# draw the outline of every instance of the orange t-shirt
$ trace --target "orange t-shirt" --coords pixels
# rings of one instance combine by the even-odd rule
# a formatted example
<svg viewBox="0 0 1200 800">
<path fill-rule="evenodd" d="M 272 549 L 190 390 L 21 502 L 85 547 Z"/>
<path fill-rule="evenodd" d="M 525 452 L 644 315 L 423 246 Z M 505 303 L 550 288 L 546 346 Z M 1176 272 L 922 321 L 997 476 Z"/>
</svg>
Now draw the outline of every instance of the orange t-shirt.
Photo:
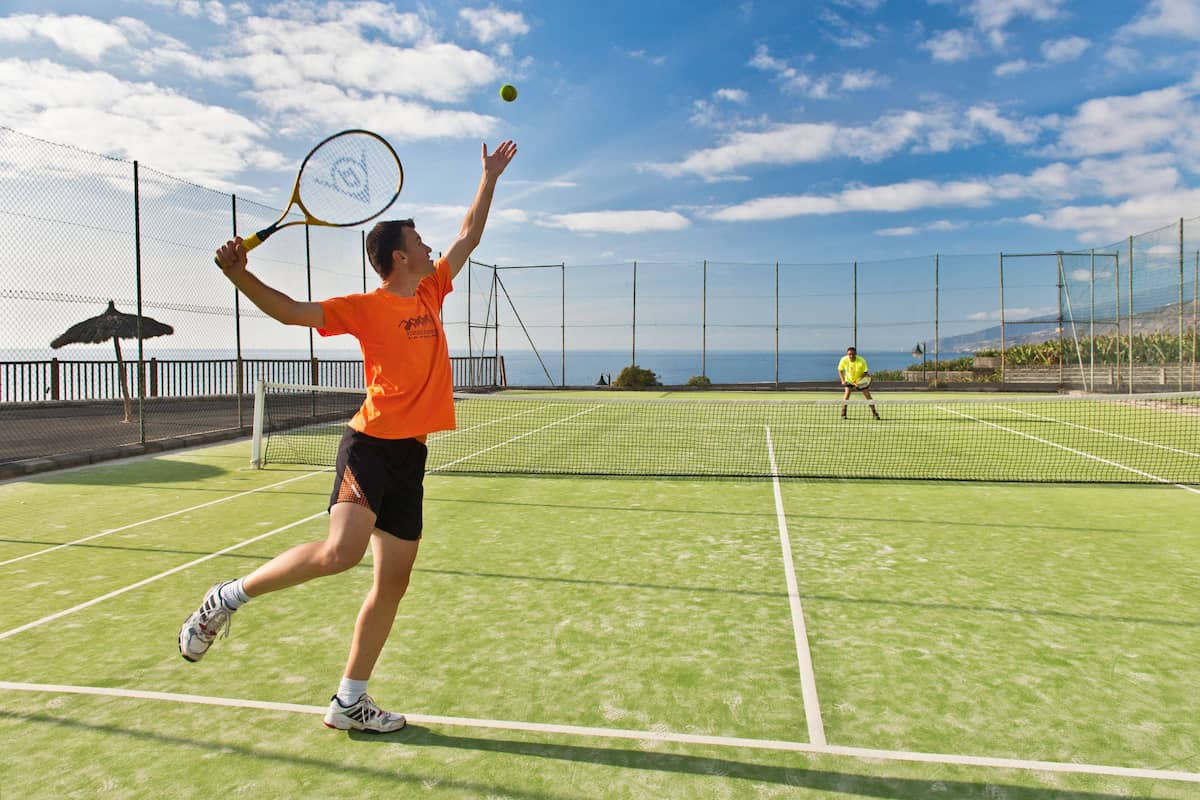
<svg viewBox="0 0 1200 800">
<path fill-rule="evenodd" d="M 421 438 L 433 431 L 454 429 L 455 425 L 452 376 L 446 337 L 440 321 L 440 312 L 444 298 L 452 291 L 449 263 L 440 258 L 435 265 L 435 272 L 421 280 L 413 297 L 402 297 L 381 288 L 369 293 L 348 295 L 321 301 L 325 325 L 317 331 L 323 336 L 349 333 L 358 339 L 364 360 L 366 400 L 349 425 L 361 433 L 384 439 Z"/>
</svg>

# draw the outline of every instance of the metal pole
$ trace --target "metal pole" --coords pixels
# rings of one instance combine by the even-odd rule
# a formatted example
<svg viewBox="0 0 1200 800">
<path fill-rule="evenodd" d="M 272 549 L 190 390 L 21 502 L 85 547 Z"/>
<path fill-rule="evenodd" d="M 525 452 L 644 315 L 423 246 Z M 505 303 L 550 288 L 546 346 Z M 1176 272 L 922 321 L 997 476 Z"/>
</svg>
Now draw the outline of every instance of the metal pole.
<svg viewBox="0 0 1200 800">
<path fill-rule="evenodd" d="M 467 316 L 466 327 L 468 358 L 468 370 L 467 383 L 469 387 L 474 387 L 476 370 L 473 355 L 473 319 L 472 315 L 471 286 L 472 263 L 469 257 L 465 267 L 467 274 L 466 281 L 467 303 Z"/>
<path fill-rule="evenodd" d="M 706 354 L 707 332 L 707 259 L 702 261 L 702 343 L 701 376 L 706 376 Z"/>
<path fill-rule="evenodd" d="M 934 302 L 935 345 L 934 382 L 938 381 L 939 366 L 940 358 L 940 314 L 939 309 L 940 277 L 940 255 L 935 253 L 935 304 Z"/>
<path fill-rule="evenodd" d="M 636 364 L 636 329 L 637 283 L 637 263 L 636 259 L 633 263 L 632 307 L 632 325 L 631 348 L 631 366 Z"/>
<path fill-rule="evenodd" d="M 1116 344 L 1115 354 L 1117 369 L 1115 391 L 1121 391 L 1121 252 L 1112 254 L 1112 288 L 1115 298 L 1113 308 L 1116 319 L 1114 323 L 1117 331 L 1114 340 Z"/>
<path fill-rule="evenodd" d="M 1178 341 L 1179 358 L 1178 391 L 1183 391 L 1183 369 L 1185 356 L 1183 338 L 1184 272 L 1184 219 L 1180 217 L 1179 242 L 1179 269 L 1178 314 Z"/>
<path fill-rule="evenodd" d="M 1090 278 L 1089 287 L 1090 291 L 1089 320 L 1089 375 L 1090 391 L 1095 392 L 1095 344 L 1094 323 L 1095 301 L 1095 266 L 1094 247 L 1090 252 Z"/>
<path fill-rule="evenodd" d="M 852 343 L 857 349 L 857 261 L 855 260 L 852 266 Z"/>
<path fill-rule="evenodd" d="M 1196 384 L 1197 346 L 1198 321 L 1198 310 L 1200 310 L 1200 249 L 1196 254 L 1196 259 L 1193 288 L 1193 314 L 1192 337 L 1192 364 L 1191 389 L 1195 392 Z"/>
<path fill-rule="evenodd" d="M 1133 345 L 1134 327 L 1134 308 L 1133 285 L 1134 260 L 1133 255 L 1133 237 L 1131 234 L 1128 238 L 1129 257 L 1128 276 L 1129 286 L 1128 301 L 1129 341 L 1128 345 L 1129 355 L 1129 393 L 1133 394 L 1135 381 L 1134 372 L 1134 349 Z"/>
<path fill-rule="evenodd" d="M 561 377 L 562 387 L 566 386 L 565 376 L 566 330 L 565 299 L 565 260 L 560 266 L 561 298 Z"/>
<path fill-rule="evenodd" d="M 139 164 L 136 159 L 133 163 L 135 243 L 135 266 L 137 303 L 138 375 L 137 386 L 138 398 L 139 442 L 144 444 L 146 440 L 145 423 L 145 379 L 144 356 L 142 264 L 140 222 L 140 193 Z M 123 369 L 123 364 L 118 364 L 118 369 Z"/>
<path fill-rule="evenodd" d="M 361 237 L 361 243 L 360 247 L 361 251 L 361 260 L 362 282 L 363 292 L 367 293 L 367 274 L 366 269 L 367 265 L 366 242 L 366 231 L 360 231 Z"/>
<path fill-rule="evenodd" d="M 241 428 L 244 424 L 243 396 L 245 388 L 244 364 L 243 357 L 240 324 L 240 293 L 235 287 L 234 292 L 236 366 L 237 373 L 235 386 L 237 397 L 238 424 Z M 233 236 L 237 237 L 237 218 L 236 195 L 231 195 L 231 211 Z"/>
<path fill-rule="evenodd" d="M 1061 250 L 1056 253 L 1057 259 L 1057 273 L 1056 277 L 1058 314 L 1057 321 L 1058 343 L 1058 388 L 1062 390 L 1064 381 L 1064 348 L 1063 329 L 1064 325 L 1063 308 L 1063 299 L 1064 283 Z"/>
<path fill-rule="evenodd" d="M 1004 267 L 1004 256 L 1002 250 L 999 256 L 1000 316 L 1000 369 L 1001 383 L 1005 382 L 1006 363 L 1005 312 Z"/>
<path fill-rule="evenodd" d="M 775 264 L 775 382 L 777 389 L 780 382 L 780 302 L 779 279 L 779 264 L 777 261 Z"/>
<path fill-rule="evenodd" d="M 310 227 L 306 222 L 305 227 L 306 275 L 307 297 L 308 302 L 312 303 L 312 277 L 311 258 L 310 235 Z M 308 327 L 308 335 L 310 356 L 310 368 L 313 373 L 313 379 L 314 385 L 318 385 L 317 380 L 316 369 L 311 367 L 314 363 L 315 357 L 313 329 Z"/>
</svg>

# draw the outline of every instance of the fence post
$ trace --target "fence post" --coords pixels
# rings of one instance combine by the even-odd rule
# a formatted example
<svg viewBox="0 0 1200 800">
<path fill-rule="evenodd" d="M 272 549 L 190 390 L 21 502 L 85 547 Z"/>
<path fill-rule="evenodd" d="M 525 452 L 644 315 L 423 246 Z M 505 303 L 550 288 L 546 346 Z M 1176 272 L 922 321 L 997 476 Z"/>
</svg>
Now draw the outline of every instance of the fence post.
<svg viewBox="0 0 1200 800">
<path fill-rule="evenodd" d="M 631 366 L 636 364 L 636 341 L 637 297 L 637 261 L 633 262 L 632 304 L 632 326 L 631 349 Z"/>
<path fill-rule="evenodd" d="M 142 258 L 141 249 L 140 218 L 140 194 L 139 161 L 133 160 L 133 185 L 135 257 L 137 320 L 138 359 L 137 364 L 138 383 L 137 387 L 138 403 L 139 442 L 144 444 L 146 440 L 145 411 L 145 394 L 143 316 Z"/>
<path fill-rule="evenodd" d="M 50 370 L 50 392 L 52 400 L 57 401 L 61 399 L 61 382 L 60 361 L 55 357 L 51 359 Z"/>
<path fill-rule="evenodd" d="M 999 255 L 999 280 L 1000 302 L 999 306 L 1000 322 L 1000 375 L 1001 383 L 1004 383 L 1006 379 L 1006 337 L 1005 324 L 1006 320 L 1005 307 L 1004 262 L 1004 256 L 1002 250 Z"/>
<path fill-rule="evenodd" d="M 1057 251 L 1056 256 L 1057 267 L 1056 269 L 1057 301 L 1058 310 L 1057 321 L 1058 347 L 1058 388 L 1062 390 L 1064 382 L 1064 332 L 1063 295 L 1065 282 L 1062 263 L 1062 251 Z"/>
<path fill-rule="evenodd" d="M 245 374 L 241 339 L 240 318 L 240 292 L 234 287 L 234 293 L 236 374 L 235 379 L 235 387 L 236 405 L 239 428 L 245 427 L 243 395 L 245 391 Z M 237 233 L 237 213 L 236 194 L 231 194 L 231 223 L 233 235 L 236 239 Z"/>
<path fill-rule="evenodd" d="M 315 355 L 310 357 L 310 377 L 311 385 L 316 386 L 320 386 L 319 377 L 319 360 Z"/>
<path fill-rule="evenodd" d="M 1122 360 L 1121 337 L 1120 288 L 1119 248 L 1114 255 L 1114 292 L 1115 298 L 1114 313 L 1115 337 L 1114 335 L 1115 349 L 1114 355 L 1116 372 L 1115 377 L 1115 386 L 1114 391 L 1120 391 L 1122 383 Z"/>
<path fill-rule="evenodd" d="M 707 261 L 705 258 L 702 263 L 702 333 L 701 376 L 706 376 L 706 353 L 707 331 Z"/>
<path fill-rule="evenodd" d="M 852 333 L 851 344 L 857 348 L 857 261 L 855 260 L 852 265 Z"/>
<path fill-rule="evenodd" d="M 934 381 L 938 382 L 939 365 L 940 359 L 940 307 L 939 303 L 940 299 L 940 255 L 935 253 L 935 293 L 934 314 L 935 318 L 934 323 L 935 327 L 934 331 L 935 349 Z"/>
<path fill-rule="evenodd" d="M 149 375 L 150 397 L 157 397 L 159 393 L 159 384 L 158 361 L 156 357 L 152 357 L 149 362 Z"/>
<path fill-rule="evenodd" d="M 1128 347 L 1129 353 L 1129 393 L 1133 394 L 1135 381 L 1134 372 L 1134 349 L 1133 345 L 1134 327 L 1134 312 L 1133 281 L 1134 263 L 1133 237 L 1131 234 L 1128 238 L 1128 259 L 1129 263 L 1128 270 L 1128 303 L 1129 339 Z"/>
<path fill-rule="evenodd" d="M 1179 226 L 1179 274 L 1178 297 L 1178 340 L 1179 360 L 1178 391 L 1183 391 L 1183 372 L 1185 355 L 1184 351 L 1183 336 L 1184 329 L 1183 324 L 1184 289 L 1184 220 L 1181 216 Z"/>
<path fill-rule="evenodd" d="M 561 296 L 560 312 L 561 314 L 561 375 L 562 387 L 566 387 L 565 373 L 566 353 L 566 325 L 565 302 L 565 260 L 560 266 Z"/>
<path fill-rule="evenodd" d="M 777 389 L 780 383 L 780 297 L 779 274 L 779 261 L 775 262 L 775 383 Z"/>
<path fill-rule="evenodd" d="M 1094 324 L 1095 302 L 1095 268 L 1094 247 L 1090 249 L 1089 311 L 1089 376 L 1090 390 L 1095 393 L 1095 339 Z"/>
</svg>

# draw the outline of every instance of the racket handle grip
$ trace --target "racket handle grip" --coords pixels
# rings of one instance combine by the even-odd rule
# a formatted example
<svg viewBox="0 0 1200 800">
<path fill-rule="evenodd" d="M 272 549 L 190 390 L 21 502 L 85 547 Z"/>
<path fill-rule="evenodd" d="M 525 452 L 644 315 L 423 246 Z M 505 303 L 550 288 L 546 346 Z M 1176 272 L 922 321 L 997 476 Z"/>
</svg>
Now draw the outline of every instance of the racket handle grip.
<svg viewBox="0 0 1200 800">
<path fill-rule="evenodd" d="M 243 247 L 248 252 L 260 245 L 265 237 L 260 236 L 261 231 L 251 235 L 242 240 Z M 220 268 L 220 263 L 214 255 L 214 263 Z"/>
</svg>

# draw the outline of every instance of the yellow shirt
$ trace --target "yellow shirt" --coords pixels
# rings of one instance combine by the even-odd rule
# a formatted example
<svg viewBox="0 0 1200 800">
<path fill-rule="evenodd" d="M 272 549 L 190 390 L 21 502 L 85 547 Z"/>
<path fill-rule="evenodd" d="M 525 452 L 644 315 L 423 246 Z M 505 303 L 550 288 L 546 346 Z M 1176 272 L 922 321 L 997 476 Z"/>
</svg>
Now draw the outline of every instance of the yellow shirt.
<svg viewBox="0 0 1200 800">
<path fill-rule="evenodd" d="M 838 364 L 838 370 L 841 374 L 847 383 L 855 384 L 864 374 L 868 372 L 868 368 L 866 360 L 860 356 L 856 356 L 852 361 L 849 356 L 843 356 Z"/>
</svg>

